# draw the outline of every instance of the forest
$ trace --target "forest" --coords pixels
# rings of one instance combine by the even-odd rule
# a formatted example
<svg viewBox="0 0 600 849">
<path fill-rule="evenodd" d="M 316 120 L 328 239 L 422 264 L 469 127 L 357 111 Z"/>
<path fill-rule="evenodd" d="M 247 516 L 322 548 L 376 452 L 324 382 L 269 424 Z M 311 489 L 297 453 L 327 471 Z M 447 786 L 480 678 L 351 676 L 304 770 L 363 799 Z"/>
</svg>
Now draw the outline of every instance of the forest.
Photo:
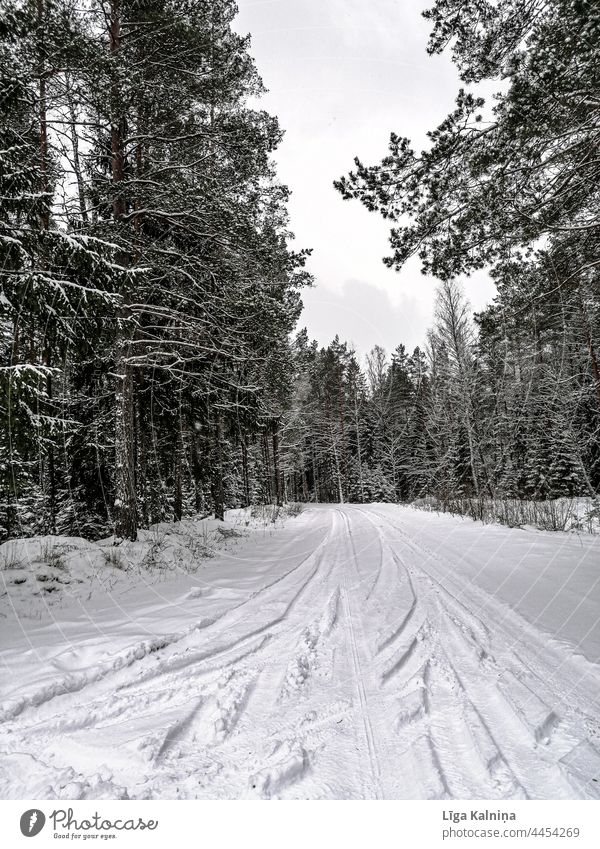
<svg viewBox="0 0 600 849">
<path fill-rule="evenodd" d="M 387 153 L 375 166 L 360 161 L 331 188 L 391 223 L 389 266 L 400 270 L 413 255 L 421 260 L 424 285 L 438 286 L 435 312 L 424 346 L 408 352 L 400 339 L 391 353 L 376 345 L 364 361 L 339 337 L 323 348 L 302 327 L 302 288 L 314 284 L 309 269 L 310 246 L 294 248 L 286 207 L 290 189 L 278 182 L 273 155 L 283 136 L 277 119 L 259 108 L 263 86 L 246 38 L 234 32 L 235 2 L 221 0 L 1 0 L 0 44 L 0 539 L 45 534 L 135 539 L 139 528 L 200 514 L 222 518 L 227 507 L 296 502 L 408 502 L 476 512 L 485 504 L 543 503 L 562 497 L 596 497 L 600 488 L 600 159 L 599 4 L 580 0 L 436 0 L 428 13 L 431 54 L 450 49 L 464 86 L 445 121 L 429 133 L 429 148 L 417 154 L 408 139 L 392 132 Z M 460 279 L 485 268 L 498 288 L 493 304 L 473 316 Z M 499 93 L 487 100 L 478 94 L 478 85 L 496 81 Z"/>
</svg>

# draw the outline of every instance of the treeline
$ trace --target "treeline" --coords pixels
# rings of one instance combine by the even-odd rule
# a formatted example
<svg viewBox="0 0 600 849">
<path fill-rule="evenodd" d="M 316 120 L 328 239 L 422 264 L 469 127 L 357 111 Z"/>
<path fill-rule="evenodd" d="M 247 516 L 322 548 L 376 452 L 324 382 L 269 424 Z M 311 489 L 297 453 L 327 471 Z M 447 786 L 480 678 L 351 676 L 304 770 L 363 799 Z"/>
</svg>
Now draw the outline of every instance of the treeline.
<svg viewBox="0 0 600 849">
<path fill-rule="evenodd" d="M 0 0 L 0 538 L 38 533 L 75 533 L 95 537 L 110 533 L 135 539 L 138 527 L 194 511 L 224 513 L 233 465 L 249 500 L 251 471 L 248 443 L 270 437 L 279 415 L 280 363 L 285 363 L 289 337 L 301 310 L 299 290 L 307 281 L 304 252 L 290 250 L 286 213 L 287 189 L 276 181 L 271 155 L 282 135 L 276 119 L 253 106 L 263 89 L 244 39 L 231 29 L 237 6 L 228 0 Z M 267 497 L 253 485 L 252 497 Z"/>
<path fill-rule="evenodd" d="M 294 400 L 282 426 L 283 458 L 280 463 L 286 474 L 286 494 L 296 500 L 333 501 L 409 501 L 432 496 L 441 507 L 452 506 L 461 499 L 544 500 L 567 496 L 595 496 L 600 488 L 600 406 L 583 320 L 574 321 L 571 311 L 553 312 L 542 333 L 539 320 L 534 326 L 519 312 L 497 302 L 474 318 L 458 284 L 447 280 L 439 285 L 434 323 L 423 351 L 417 348 L 409 355 L 402 344 L 388 356 L 382 348 L 374 347 L 362 369 L 354 353 L 336 338 L 326 349 L 309 344 L 303 333 L 296 340 L 297 371 Z"/>
<path fill-rule="evenodd" d="M 430 489 L 449 499 L 458 487 L 473 494 L 544 498 L 554 495 L 598 492 L 600 388 L 600 157 L 600 5 L 594 0 L 472 0 L 436 0 L 424 15 L 433 25 L 427 52 L 434 54 L 449 50 L 463 82 L 454 110 L 429 135 L 428 149 L 416 154 L 409 139 L 393 132 L 385 159 L 371 167 L 356 159 L 356 169 L 335 184 L 345 199 L 357 199 L 392 223 L 387 264 L 399 270 L 410 257 L 419 257 L 424 271 L 443 280 L 436 329 L 430 342 L 428 387 L 430 406 L 418 450 Z M 492 306 L 477 317 L 478 333 L 474 339 L 453 280 L 484 268 L 490 271 L 499 292 Z M 494 81 L 500 90 L 488 103 L 480 94 L 480 83 Z"/>
</svg>

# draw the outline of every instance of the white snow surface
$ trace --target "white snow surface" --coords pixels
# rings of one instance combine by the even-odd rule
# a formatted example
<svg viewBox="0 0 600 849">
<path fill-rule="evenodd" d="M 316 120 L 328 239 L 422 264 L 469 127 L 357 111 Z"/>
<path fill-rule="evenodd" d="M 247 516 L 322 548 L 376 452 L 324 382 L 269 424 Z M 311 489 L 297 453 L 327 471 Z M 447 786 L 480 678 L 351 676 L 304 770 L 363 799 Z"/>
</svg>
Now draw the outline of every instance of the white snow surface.
<svg viewBox="0 0 600 849">
<path fill-rule="evenodd" d="M 274 527 L 252 523 L 244 513 L 229 516 L 224 526 L 209 522 L 159 526 L 135 544 L 89 543 L 79 539 L 49 538 L 8 543 L 0 548 L 4 589 L 0 610 L 0 795 L 4 798 L 156 798 L 313 799 L 600 798 L 600 537 L 513 529 L 391 505 L 316 505 Z M 204 558 L 212 534 L 225 544 Z"/>
</svg>

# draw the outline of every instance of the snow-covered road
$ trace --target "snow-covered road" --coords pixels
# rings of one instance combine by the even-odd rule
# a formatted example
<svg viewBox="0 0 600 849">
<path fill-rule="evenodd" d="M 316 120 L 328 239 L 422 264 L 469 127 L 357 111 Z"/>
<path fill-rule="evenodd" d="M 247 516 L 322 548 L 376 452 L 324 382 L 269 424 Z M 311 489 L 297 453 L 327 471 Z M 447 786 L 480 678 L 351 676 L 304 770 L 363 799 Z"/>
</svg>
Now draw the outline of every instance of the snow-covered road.
<svg viewBox="0 0 600 849">
<path fill-rule="evenodd" d="M 234 551 L 211 561 L 201 573 L 134 590 L 125 598 L 58 611 L 51 621 L 3 622 L 0 791 L 5 798 L 382 798 L 600 798 L 600 542 L 599 538 L 506 529 L 389 505 L 311 507 L 271 535 L 253 535 Z"/>
</svg>

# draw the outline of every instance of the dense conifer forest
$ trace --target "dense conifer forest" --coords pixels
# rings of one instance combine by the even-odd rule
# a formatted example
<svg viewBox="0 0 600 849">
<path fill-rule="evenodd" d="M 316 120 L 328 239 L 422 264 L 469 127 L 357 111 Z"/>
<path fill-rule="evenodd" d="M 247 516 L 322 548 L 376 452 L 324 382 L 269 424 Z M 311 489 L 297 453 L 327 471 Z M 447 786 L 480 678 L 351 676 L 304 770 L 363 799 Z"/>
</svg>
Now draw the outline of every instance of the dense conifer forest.
<svg viewBox="0 0 600 849">
<path fill-rule="evenodd" d="M 1 0 L 0 38 L 0 539 L 40 534 L 135 538 L 139 527 L 202 513 L 222 517 L 226 507 L 289 501 L 430 501 L 445 508 L 466 499 L 472 504 L 597 495 L 600 488 L 600 158 L 600 5 L 582 0 L 436 0 L 430 12 L 432 54 L 450 48 L 464 84 L 447 119 L 430 133 L 428 149 L 419 153 L 397 132 L 379 165 L 361 163 L 335 184 L 344 197 L 384 216 L 391 224 L 389 265 L 398 269 L 415 254 L 438 292 L 430 333 L 421 349 L 372 350 L 364 361 L 337 336 L 326 348 L 312 341 L 302 327 L 301 289 L 313 282 L 306 264 L 310 250 L 294 247 L 285 208 L 289 190 L 277 180 L 272 156 L 283 135 L 276 118 L 257 107 L 263 89 L 248 40 L 233 31 L 236 3 L 222 0 Z M 498 287 L 493 304 L 474 316 L 461 290 L 461 276 L 486 268 Z M 501 94 L 484 102 L 476 86 L 494 80 Z"/>
</svg>

